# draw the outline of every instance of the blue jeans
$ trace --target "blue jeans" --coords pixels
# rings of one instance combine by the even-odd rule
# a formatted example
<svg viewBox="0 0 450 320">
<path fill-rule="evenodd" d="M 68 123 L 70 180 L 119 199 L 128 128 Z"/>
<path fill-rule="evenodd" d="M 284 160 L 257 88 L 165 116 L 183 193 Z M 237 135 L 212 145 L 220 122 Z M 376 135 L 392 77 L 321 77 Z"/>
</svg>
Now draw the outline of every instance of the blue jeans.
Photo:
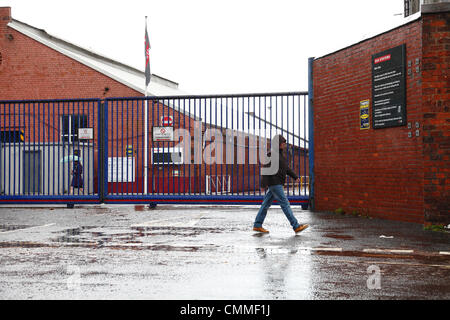
<svg viewBox="0 0 450 320">
<path fill-rule="evenodd" d="M 272 185 L 274 186 L 269 186 L 262 204 L 255 219 L 254 227 L 261 227 L 265 219 L 267 212 L 273 201 L 273 200 L 277 200 L 281 207 L 285 215 L 289 221 L 291 225 L 294 230 L 300 226 L 298 222 L 293 213 L 288 200 L 286 196 L 282 185 Z"/>
</svg>

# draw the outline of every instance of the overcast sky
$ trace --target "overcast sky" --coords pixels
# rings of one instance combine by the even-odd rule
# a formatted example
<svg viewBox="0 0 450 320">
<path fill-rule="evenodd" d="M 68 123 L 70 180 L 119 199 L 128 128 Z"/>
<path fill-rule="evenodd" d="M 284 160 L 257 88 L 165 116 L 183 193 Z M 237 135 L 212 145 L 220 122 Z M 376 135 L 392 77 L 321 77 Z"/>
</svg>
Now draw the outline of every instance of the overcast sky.
<svg viewBox="0 0 450 320">
<path fill-rule="evenodd" d="M 37 0 L 0 0 L 0 6 L 11 6 L 13 18 L 45 30 L 49 33 L 144 71 L 144 36 L 145 16 L 148 16 L 148 29 L 151 46 L 151 72 L 179 83 L 180 89 L 191 94 L 241 93 L 307 91 L 307 57 L 319 57 L 392 28 L 403 21 L 403 0 L 323 0 L 319 1 L 289 0 L 147 0 L 143 1 L 89 0 L 65 1 Z"/>
</svg>

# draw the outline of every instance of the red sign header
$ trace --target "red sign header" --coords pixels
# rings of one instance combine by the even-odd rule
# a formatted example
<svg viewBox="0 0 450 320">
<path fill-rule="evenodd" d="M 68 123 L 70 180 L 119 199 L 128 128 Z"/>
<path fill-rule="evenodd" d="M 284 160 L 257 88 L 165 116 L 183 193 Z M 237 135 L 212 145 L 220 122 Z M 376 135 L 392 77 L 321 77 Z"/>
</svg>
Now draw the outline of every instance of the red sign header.
<svg viewBox="0 0 450 320">
<path fill-rule="evenodd" d="M 376 64 L 387 61 L 391 59 L 391 54 L 387 54 L 389 55 L 382 56 L 378 58 L 377 57 L 374 61 L 374 64 Z"/>
</svg>

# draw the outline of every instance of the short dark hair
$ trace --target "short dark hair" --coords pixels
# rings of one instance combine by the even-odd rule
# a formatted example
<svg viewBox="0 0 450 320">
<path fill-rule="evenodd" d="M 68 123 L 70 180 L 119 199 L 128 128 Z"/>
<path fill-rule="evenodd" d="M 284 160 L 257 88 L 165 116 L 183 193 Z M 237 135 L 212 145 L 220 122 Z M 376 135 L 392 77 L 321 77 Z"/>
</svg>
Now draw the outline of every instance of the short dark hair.
<svg viewBox="0 0 450 320">
<path fill-rule="evenodd" d="M 286 142 L 286 139 L 281 135 L 275 135 L 272 140 L 272 144 L 273 143 L 279 142 L 278 143 L 280 146 L 281 144 Z"/>
</svg>

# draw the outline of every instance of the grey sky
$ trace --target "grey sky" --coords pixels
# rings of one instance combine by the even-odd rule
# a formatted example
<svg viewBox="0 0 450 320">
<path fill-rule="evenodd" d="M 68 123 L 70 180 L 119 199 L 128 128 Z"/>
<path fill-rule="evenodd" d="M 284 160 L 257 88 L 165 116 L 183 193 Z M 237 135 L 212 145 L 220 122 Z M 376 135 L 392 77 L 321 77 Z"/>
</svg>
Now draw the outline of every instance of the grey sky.
<svg viewBox="0 0 450 320">
<path fill-rule="evenodd" d="M 403 13 L 403 0 L 349 0 L 345 1 L 325 0 L 320 1 L 264 0 L 229 0 L 225 1 L 205 0 L 164 0 L 126 1 L 80 0 L 76 1 L 24 0 L 0 0 L 0 6 L 11 6 L 13 18 L 45 30 L 49 33 L 137 68 L 144 71 L 144 34 L 145 16 L 148 16 L 148 28 L 151 45 L 151 72 L 179 83 L 181 90 L 192 94 L 303 91 L 307 90 L 307 58 L 313 56 L 321 56 L 392 28 L 404 21 Z"/>
</svg>

